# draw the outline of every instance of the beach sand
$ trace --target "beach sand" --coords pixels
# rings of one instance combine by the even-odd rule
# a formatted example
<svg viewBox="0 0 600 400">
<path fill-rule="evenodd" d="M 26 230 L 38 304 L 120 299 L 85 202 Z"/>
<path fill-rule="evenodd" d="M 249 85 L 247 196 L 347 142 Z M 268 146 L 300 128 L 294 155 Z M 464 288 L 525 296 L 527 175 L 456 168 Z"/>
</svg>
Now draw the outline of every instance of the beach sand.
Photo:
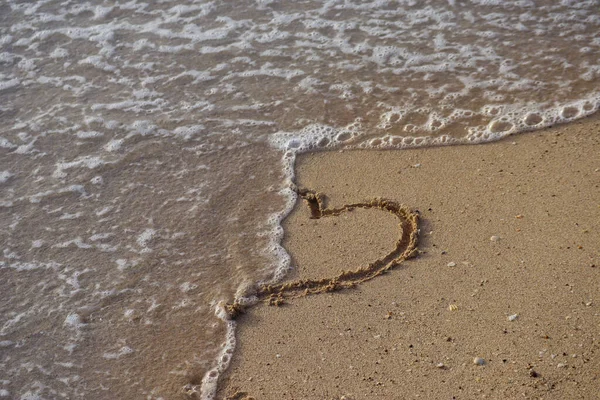
<svg viewBox="0 0 600 400">
<path fill-rule="evenodd" d="M 600 117 L 592 117 L 578 122 L 515 136 L 492 144 L 393 151 L 340 151 L 306 154 L 297 159 L 297 185 L 325 193 L 329 207 L 381 197 L 398 201 L 420 212 L 419 256 L 404 262 L 390 272 L 351 289 L 294 299 L 279 307 L 258 304 L 238 318 L 238 343 L 230 368 L 221 380 L 220 397 L 267 399 L 452 399 L 491 398 L 600 399 Z M 284 223 L 285 234 L 284 247 L 291 253 L 295 269 L 289 279 L 324 277 L 363 266 L 389 252 L 398 237 L 398 220 L 381 210 L 355 210 L 336 217 L 313 219 L 305 203 L 301 200 Z M 483 365 L 474 364 L 475 357 L 483 359 Z"/>
</svg>

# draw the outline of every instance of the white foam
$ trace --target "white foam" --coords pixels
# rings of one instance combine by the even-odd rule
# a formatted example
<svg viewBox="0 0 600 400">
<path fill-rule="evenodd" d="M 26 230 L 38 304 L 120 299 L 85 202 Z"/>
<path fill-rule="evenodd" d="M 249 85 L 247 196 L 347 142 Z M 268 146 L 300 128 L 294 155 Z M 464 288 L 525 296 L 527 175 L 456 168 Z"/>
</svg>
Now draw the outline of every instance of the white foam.
<svg viewBox="0 0 600 400">
<path fill-rule="evenodd" d="M 23 58 L 17 63 L 17 67 L 22 70 L 25 71 L 32 71 L 36 68 L 34 59 L 27 59 Z"/>
<path fill-rule="evenodd" d="M 96 156 L 84 156 L 70 162 L 61 162 L 56 164 L 56 168 L 52 176 L 55 178 L 65 178 L 67 174 L 66 170 L 73 169 L 71 168 L 85 167 L 89 169 L 94 169 L 109 163 L 100 157 Z"/>
<path fill-rule="evenodd" d="M 95 212 L 96 216 L 100 216 L 99 217 L 103 216 L 107 214 L 115 208 L 112 206 L 107 206 L 100 209 L 97 209 Z"/>
<path fill-rule="evenodd" d="M 155 230 L 151 228 L 147 228 L 138 236 L 136 240 L 139 246 L 145 249 L 148 249 L 148 244 L 153 238 L 156 234 L 156 230 Z"/>
<path fill-rule="evenodd" d="M 96 6 L 95 7 L 93 11 L 94 13 L 93 19 L 96 20 L 101 20 L 105 18 L 114 8 L 113 6 L 103 7 L 105 6 L 98 6 L 100 5 Z"/>
<path fill-rule="evenodd" d="M 184 126 L 176 128 L 173 130 L 173 134 L 176 136 L 180 137 L 185 140 L 189 140 L 200 132 L 201 132 L 205 129 L 203 125 L 194 125 L 192 126 Z"/>
<path fill-rule="evenodd" d="M 215 315 L 224 323 L 226 328 L 225 339 L 221 346 L 221 350 L 214 367 L 206 372 L 199 388 L 195 387 L 189 388 L 189 391 L 200 392 L 200 400 L 212 400 L 216 394 L 219 376 L 227 369 L 231 361 L 232 355 L 235 349 L 236 343 L 235 331 L 236 325 L 235 321 L 230 320 L 223 306 L 223 302 L 219 302 L 215 309 Z"/>
<path fill-rule="evenodd" d="M 104 148 L 106 151 L 113 152 L 117 151 L 122 148 L 123 141 L 124 143 L 123 139 L 114 139 L 109 141 L 105 146 L 104 144 Z"/>
<path fill-rule="evenodd" d="M 20 80 L 16 78 L 15 78 L 8 80 L 4 81 L 0 81 L 0 91 L 1 91 L 16 87 L 20 85 Z"/>
<path fill-rule="evenodd" d="M 49 56 L 52 58 L 56 59 L 61 58 L 66 58 L 69 54 L 68 50 L 63 48 L 57 47 L 51 52 Z"/>
<path fill-rule="evenodd" d="M 32 391 L 27 391 L 27 392 L 20 396 L 20 400 L 45 400 L 40 394 L 31 392 Z"/>
<path fill-rule="evenodd" d="M 6 45 L 10 44 L 13 40 L 13 36 L 9 34 L 5 34 L 5 35 L 0 36 L 0 45 Z"/>
<path fill-rule="evenodd" d="M 65 213 L 59 217 L 59 220 L 70 220 L 79 218 L 85 214 L 82 212 L 78 212 L 76 213 Z"/>
<path fill-rule="evenodd" d="M 91 245 L 84 242 L 81 237 L 76 237 L 76 238 L 59 243 L 56 244 L 51 247 L 54 248 L 66 248 L 74 246 L 75 247 L 82 249 L 89 249 L 95 247 Z"/>
<path fill-rule="evenodd" d="M 78 330 L 87 325 L 83 323 L 80 315 L 76 313 L 69 313 L 65 319 L 63 324 L 73 329 Z"/>
<path fill-rule="evenodd" d="M 19 272 L 36 270 L 39 269 L 51 269 L 55 270 L 59 268 L 61 264 L 54 262 L 16 262 L 8 265 L 8 267 L 15 270 Z"/>
<path fill-rule="evenodd" d="M 85 139 L 102 137 L 104 135 L 102 132 L 94 131 L 81 131 L 76 133 L 76 136 L 81 139 Z"/>
<path fill-rule="evenodd" d="M 18 146 L 14 151 L 15 154 L 32 154 L 36 152 L 36 151 L 33 147 L 37 139 L 33 139 L 32 141 L 26 144 Z"/>
<path fill-rule="evenodd" d="M 89 238 L 90 241 L 99 241 L 107 239 L 112 237 L 116 234 L 109 232 L 105 232 L 107 233 L 98 233 L 91 236 Z"/>
<path fill-rule="evenodd" d="M 106 352 L 103 354 L 103 358 L 111 360 L 115 360 L 120 358 L 123 356 L 131 354 L 135 351 L 134 350 L 128 346 L 124 346 L 120 348 L 118 352 Z"/>
<path fill-rule="evenodd" d="M 5 170 L 1 172 L 0 173 L 0 184 L 4 184 L 5 183 L 11 178 L 15 175 L 6 170 Z"/>
<path fill-rule="evenodd" d="M 296 132 L 279 132 L 274 134 L 269 137 L 270 144 L 276 148 L 294 153 L 299 153 L 317 149 L 332 148 L 349 141 L 360 135 L 361 120 L 359 117 L 355 122 L 342 128 L 333 128 L 335 127 L 319 124 L 312 124 L 307 126 Z"/>
<path fill-rule="evenodd" d="M 16 145 L 12 143 L 8 140 L 6 138 L 0 137 L 0 148 L 11 149 L 13 149 L 17 147 Z"/>
<path fill-rule="evenodd" d="M 181 291 L 184 293 L 186 293 L 197 288 L 198 286 L 197 284 L 193 284 L 190 282 L 183 282 L 179 287 L 180 291 Z"/>
</svg>

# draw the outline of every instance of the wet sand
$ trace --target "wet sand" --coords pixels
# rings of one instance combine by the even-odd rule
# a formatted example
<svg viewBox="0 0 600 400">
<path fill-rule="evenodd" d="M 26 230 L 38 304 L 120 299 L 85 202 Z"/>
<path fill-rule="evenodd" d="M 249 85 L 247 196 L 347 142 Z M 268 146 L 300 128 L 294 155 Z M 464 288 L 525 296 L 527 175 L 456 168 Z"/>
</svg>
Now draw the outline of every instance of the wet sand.
<svg viewBox="0 0 600 400">
<path fill-rule="evenodd" d="M 238 344 L 230 368 L 221 381 L 220 397 L 271 399 L 447 399 L 496 398 L 593 399 L 600 391 L 600 117 L 512 137 L 492 144 L 394 151 L 354 151 L 305 154 L 297 160 L 297 185 L 326 194 L 329 208 L 381 197 L 401 202 L 420 213 L 419 255 L 400 264 L 390 272 L 350 289 L 293 299 L 278 307 L 259 304 L 238 317 Z M 285 222 L 285 246 L 292 255 L 295 268 L 289 279 L 322 278 L 360 267 L 390 252 L 398 237 L 398 220 L 379 210 L 354 210 L 332 218 L 312 219 L 308 206 L 300 201 Z M 473 363 L 480 356 L 483 366 Z"/>
</svg>

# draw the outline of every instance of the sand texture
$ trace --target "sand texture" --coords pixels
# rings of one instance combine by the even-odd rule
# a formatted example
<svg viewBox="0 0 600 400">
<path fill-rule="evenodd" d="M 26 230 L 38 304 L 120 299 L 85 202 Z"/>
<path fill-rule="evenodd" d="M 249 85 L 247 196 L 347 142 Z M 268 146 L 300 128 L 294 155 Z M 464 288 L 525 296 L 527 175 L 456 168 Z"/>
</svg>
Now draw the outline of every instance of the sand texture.
<svg viewBox="0 0 600 400">
<path fill-rule="evenodd" d="M 403 204 L 419 215 L 418 256 L 399 262 L 388 272 L 351 288 L 285 300 L 280 307 L 262 302 L 238 316 L 238 344 L 231 366 L 221 382 L 220 397 L 267 399 L 462 399 L 489 398 L 600 399 L 600 118 L 596 117 L 539 132 L 520 135 L 493 144 L 394 151 L 356 151 L 315 153 L 301 156 L 297 164 L 297 185 L 324 194 L 324 206 L 333 209 L 379 197 Z M 315 218 L 305 201 L 299 201 L 284 225 L 286 234 L 284 244 L 293 257 L 295 268 L 288 281 L 330 278 L 367 265 L 393 251 L 398 244 L 398 218 L 377 208 L 358 208 L 325 218 Z"/>
</svg>

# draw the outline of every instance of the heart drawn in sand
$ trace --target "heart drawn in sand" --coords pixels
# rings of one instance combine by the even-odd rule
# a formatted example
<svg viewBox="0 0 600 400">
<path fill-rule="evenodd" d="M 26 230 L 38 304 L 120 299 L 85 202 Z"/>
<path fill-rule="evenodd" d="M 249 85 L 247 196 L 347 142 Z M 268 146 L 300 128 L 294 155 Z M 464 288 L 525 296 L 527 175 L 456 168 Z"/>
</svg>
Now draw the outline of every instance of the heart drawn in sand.
<svg viewBox="0 0 600 400">
<path fill-rule="evenodd" d="M 306 189 L 295 189 L 299 196 L 304 199 L 311 211 L 311 218 L 316 219 L 338 216 L 343 213 L 359 208 L 368 209 L 377 209 L 388 212 L 396 216 L 400 221 L 400 234 L 393 250 L 384 256 L 367 265 L 354 270 L 344 271 L 336 276 L 328 278 L 300 280 L 272 285 L 264 285 L 258 288 L 256 296 L 260 301 L 266 301 L 271 305 L 281 305 L 287 299 L 327 292 L 331 292 L 352 287 L 376 277 L 395 267 L 403 261 L 413 257 L 417 254 L 418 226 L 418 214 L 405 206 L 393 201 L 377 198 L 364 202 L 359 203 L 347 204 L 339 208 L 324 208 L 323 194 Z M 244 311 L 245 305 L 235 301 L 224 306 L 228 314 L 233 319 Z"/>
</svg>

